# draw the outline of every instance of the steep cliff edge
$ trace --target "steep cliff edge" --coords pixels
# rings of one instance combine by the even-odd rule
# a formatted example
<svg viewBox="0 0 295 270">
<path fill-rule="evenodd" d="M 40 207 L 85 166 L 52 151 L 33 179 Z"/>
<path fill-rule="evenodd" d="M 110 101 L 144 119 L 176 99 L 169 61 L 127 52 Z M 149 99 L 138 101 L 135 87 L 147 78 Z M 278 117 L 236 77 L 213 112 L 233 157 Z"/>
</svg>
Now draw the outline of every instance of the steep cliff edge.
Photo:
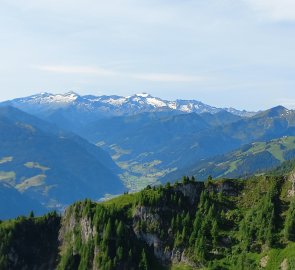
<svg viewBox="0 0 295 270">
<path fill-rule="evenodd" d="M 54 270 L 58 263 L 58 235 L 60 227 L 60 216 L 55 213 L 51 213 L 42 217 L 34 218 L 31 213 L 31 217 L 20 217 L 16 219 L 3 222 L 0 222 L 0 270 L 6 270 L 12 269 L 21 270 Z"/>
<path fill-rule="evenodd" d="M 0 235 L 6 244 L 0 243 L 0 269 L 22 269 L 113 270 L 202 269 L 281 269 L 292 270 L 295 266 L 295 199 L 289 194 L 293 189 L 292 173 L 290 177 L 280 176 L 260 176 L 250 178 L 246 181 L 226 179 L 215 181 L 198 182 L 185 177 L 181 183 L 156 187 L 148 187 L 138 193 L 126 194 L 102 203 L 95 203 L 89 200 L 81 201 L 69 206 L 61 219 L 56 215 L 39 218 L 23 218 L 22 222 L 12 221 L 0 223 Z M 7 230 L 7 223 L 19 222 L 20 230 L 12 226 Z"/>
<path fill-rule="evenodd" d="M 191 269 L 259 269 L 261 256 L 272 258 L 273 247 L 278 244 L 282 245 L 282 251 L 288 254 L 280 263 L 287 260 L 289 269 L 293 264 L 292 257 L 295 253 L 292 249 L 292 238 L 291 234 L 295 232 L 294 222 L 289 227 L 291 233 L 288 237 L 285 233 L 286 229 L 286 216 L 291 215 L 292 199 L 287 194 L 291 187 L 291 182 L 285 177 L 263 176 L 251 178 L 247 181 L 225 179 L 217 181 L 197 182 L 187 178 L 173 186 L 169 184 L 155 188 L 148 187 L 139 193 L 133 194 L 126 194 L 105 203 L 96 204 L 89 201 L 79 202 L 67 209 L 60 234 L 61 248 L 61 262 L 58 269 L 170 269 L 177 265 L 185 265 Z M 266 269 L 273 269 L 268 267 L 274 263 L 270 260 L 263 260 Z"/>
</svg>

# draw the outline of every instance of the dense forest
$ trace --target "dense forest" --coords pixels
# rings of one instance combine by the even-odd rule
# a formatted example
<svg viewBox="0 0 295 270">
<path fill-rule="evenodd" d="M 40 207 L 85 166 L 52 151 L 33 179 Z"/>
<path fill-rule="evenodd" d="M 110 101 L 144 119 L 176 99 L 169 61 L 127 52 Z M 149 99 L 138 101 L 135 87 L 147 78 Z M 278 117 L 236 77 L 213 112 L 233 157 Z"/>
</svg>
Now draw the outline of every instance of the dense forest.
<svg viewBox="0 0 295 270">
<path fill-rule="evenodd" d="M 54 269 L 55 266 L 58 259 L 58 234 L 60 227 L 60 216 L 54 212 L 48 214 L 41 217 L 34 217 L 34 213 L 32 211 L 28 217 L 21 216 L 16 219 L 0 222 L 0 270 L 13 269 Z"/>
<path fill-rule="evenodd" d="M 232 269 L 295 269 L 295 201 L 294 178 L 292 172 L 287 176 L 283 174 L 292 169 L 294 164 L 290 162 L 269 175 L 254 176 L 246 180 L 232 179 L 213 180 L 210 176 L 206 182 L 199 182 L 192 178 L 186 177 L 172 185 L 168 182 L 165 186 L 147 187 L 139 193 L 125 194 L 108 201 L 97 203 L 87 200 L 78 202 L 68 207 L 62 218 L 53 212 L 43 217 L 34 218 L 32 213 L 30 217 L 21 217 L 15 220 L 3 221 L 0 225 L 0 269 L 23 269 L 100 269 L 104 270 L 119 269 Z"/>
</svg>

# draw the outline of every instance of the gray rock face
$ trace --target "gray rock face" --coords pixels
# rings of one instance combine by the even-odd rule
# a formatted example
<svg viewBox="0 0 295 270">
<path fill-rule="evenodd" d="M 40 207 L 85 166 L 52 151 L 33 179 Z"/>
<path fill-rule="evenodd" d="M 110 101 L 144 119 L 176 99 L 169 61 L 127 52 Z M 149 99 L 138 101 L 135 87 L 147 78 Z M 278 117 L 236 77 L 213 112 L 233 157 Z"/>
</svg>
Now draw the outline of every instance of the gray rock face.
<svg viewBox="0 0 295 270">
<path fill-rule="evenodd" d="M 174 211 L 173 206 L 169 206 L 164 203 L 161 203 L 156 206 L 140 205 L 133 209 L 133 213 L 128 225 L 131 230 L 131 234 L 139 240 L 145 242 L 153 251 L 156 258 L 160 260 L 163 265 L 166 265 L 182 263 L 196 267 L 195 263 L 191 261 L 185 249 L 181 247 L 174 248 L 175 235 L 173 235 L 170 225 L 166 223 L 165 216 Z M 81 235 L 82 244 L 86 244 L 90 239 L 94 239 L 98 233 L 90 217 L 82 215 L 83 209 L 77 209 L 71 208 L 66 211 L 63 220 L 63 224 L 60 232 L 59 239 L 62 247 L 64 243 L 69 244 L 74 248 L 75 239 L 75 235 L 74 231 L 78 229 Z M 201 194 L 205 189 L 205 185 L 207 185 L 206 191 L 211 192 L 221 193 L 233 196 L 239 194 L 239 186 L 227 180 L 217 183 L 190 182 L 186 184 L 174 185 L 174 192 L 181 193 L 186 197 L 193 207 L 198 204 Z M 99 252 L 98 247 L 94 246 L 95 254 L 93 261 L 92 268 L 97 269 L 95 265 L 95 258 Z M 163 238 L 160 231 L 164 228 L 168 228 L 168 232 L 164 232 L 167 237 Z M 224 243 L 229 243 L 230 239 L 223 239 Z M 73 249 L 74 256 L 76 251 Z"/>
<path fill-rule="evenodd" d="M 176 191 L 178 191 L 182 193 L 185 197 L 188 197 L 192 205 L 193 204 L 194 204 L 199 200 L 201 192 L 203 191 L 204 187 L 204 183 L 202 182 L 197 182 L 195 183 L 191 183 L 184 185 L 178 186 L 176 187 Z"/>
<path fill-rule="evenodd" d="M 292 189 L 288 190 L 288 196 L 290 197 L 294 197 L 295 195 L 295 171 L 293 171 L 289 177 L 289 181 L 291 182 L 291 188 Z"/>
<path fill-rule="evenodd" d="M 172 263 L 185 263 L 189 265 L 195 265 L 185 255 L 185 250 L 183 249 L 170 247 L 174 240 L 173 237 L 168 230 L 168 235 L 171 235 L 171 239 L 166 239 L 165 241 L 161 241 L 159 235 L 155 232 L 144 232 L 138 229 L 135 225 L 139 222 L 146 224 L 147 227 L 153 227 L 162 228 L 161 224 L 163 221 L 161 213 L 173 210 L 164 206 L 156 208 L 152 207 L 140 206 L 135 210 L 133 218 L 133 229 L 138 238 L 142 240 L 147 243 L 151 248 L 153 246 L 154 254 L 164 265 L 168 265 Z M 188 198 L 191 204 L 192 205 L 196 204 L 200 198 L 201 193 L 204 189 L 204 182 L 194 182 L 183 185 L 176 186 L 175 189 L 176 192 L 181 192 L 184 196 Z"/>
<path fill-rule="evenodd" d="M 232 181 L 226 181 L 225 179 L 225 181 L 217 183 L 218 184 L 209 184 L 208 186 L 208 190 L 209 192 L 222 193 L 227 196 L 238 196 L 239 192 L 239 188 L 237 185 L 237 183 L 235 183 Z"/>
</svg>

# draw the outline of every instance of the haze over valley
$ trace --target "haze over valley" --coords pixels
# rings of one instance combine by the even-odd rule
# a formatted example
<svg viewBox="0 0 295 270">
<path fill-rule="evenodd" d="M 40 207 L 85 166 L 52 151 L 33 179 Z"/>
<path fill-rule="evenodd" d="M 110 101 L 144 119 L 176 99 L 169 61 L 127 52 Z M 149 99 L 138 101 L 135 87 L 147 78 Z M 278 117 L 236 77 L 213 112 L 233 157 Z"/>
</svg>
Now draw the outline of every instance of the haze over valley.
<svg viewBox="0 0 295 270">
<path fill-rule="evenodd" d="M 44 213 L 52 208 L 62 212 L 67 205 L 81 199 L 90 198 L 96 201 L 128 191 L 133 192 L 139 191 L 149 185 L 153 186 L 179 179 L 184 175 L 194 176 L 203 182 L 210 175 L 217 177 L 243 177 L 271 169 L 295 157 L 295 112 L 281 106 L 258 112 L 239 111 L 233 108 L 217 108 L 195 100 L 184 100 L 168 101 L 143 93 L 127 97 L 115 96 L 81 96 L 73 92 L 62 94 L 41 93 L 0 103 L 1 135 L 1 184 L 28 199 L 37 201 L 33 210 L 39 213 Z M 25 214 L 28 209 L 19 197 L 19 209 L 12 212 L 7 210 L 6 217 L 13 217 L 17 214 Z M 4 203 L 1 211 L 5 212 Z"/>
<path fill-rule="evenodd" d="M 295 270 L 295 12 L 295 0 L 107 0 L 0 0 L 0 270 Z"/>
</svg>

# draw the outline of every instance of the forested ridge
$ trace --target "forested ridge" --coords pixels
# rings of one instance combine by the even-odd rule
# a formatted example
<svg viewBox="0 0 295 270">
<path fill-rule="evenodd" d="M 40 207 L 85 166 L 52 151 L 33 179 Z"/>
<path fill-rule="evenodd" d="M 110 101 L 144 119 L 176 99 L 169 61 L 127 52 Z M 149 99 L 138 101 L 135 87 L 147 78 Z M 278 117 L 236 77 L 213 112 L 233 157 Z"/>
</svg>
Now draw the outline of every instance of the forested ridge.
<svg viewBox="0 0 295 270">
<path fill-rule="evenodd" d="M 181 182 L 155 187 L 148 187 L 138 193 L 126 194 L 101 203 L 86 200 L 75 203 L 68 208 L 61 219 L 57 214 L 50 214 L 42 218 L 22 217 L 15 220 L 5 221 L 0 224 L 0 237 L 5 240 L 0 243 L 1 258 L 0 269 L 17 269 L 20 264 L 28 266 L 22 269 L 41 269 L 38 258 L 42 260 L 47 269 L 101 269 L 105 270 L 120 269 L 295 269 L 295 212 L 294 179 L 292 173 L 288 176 L 283 174 L 292 167 L 289 163 L 272 174 L 252 177 L 246 180 L 232 179 L 211 180 L 210 176 L 206 182 L 199 182 L 192 178 L 184 177 Z M 51 254 L 45 251 L 52 245 Z M 32 267 L 31 254 L 36 265 Z M 13 248 L 23 244 L 25 248 Z"/>
</svg>

